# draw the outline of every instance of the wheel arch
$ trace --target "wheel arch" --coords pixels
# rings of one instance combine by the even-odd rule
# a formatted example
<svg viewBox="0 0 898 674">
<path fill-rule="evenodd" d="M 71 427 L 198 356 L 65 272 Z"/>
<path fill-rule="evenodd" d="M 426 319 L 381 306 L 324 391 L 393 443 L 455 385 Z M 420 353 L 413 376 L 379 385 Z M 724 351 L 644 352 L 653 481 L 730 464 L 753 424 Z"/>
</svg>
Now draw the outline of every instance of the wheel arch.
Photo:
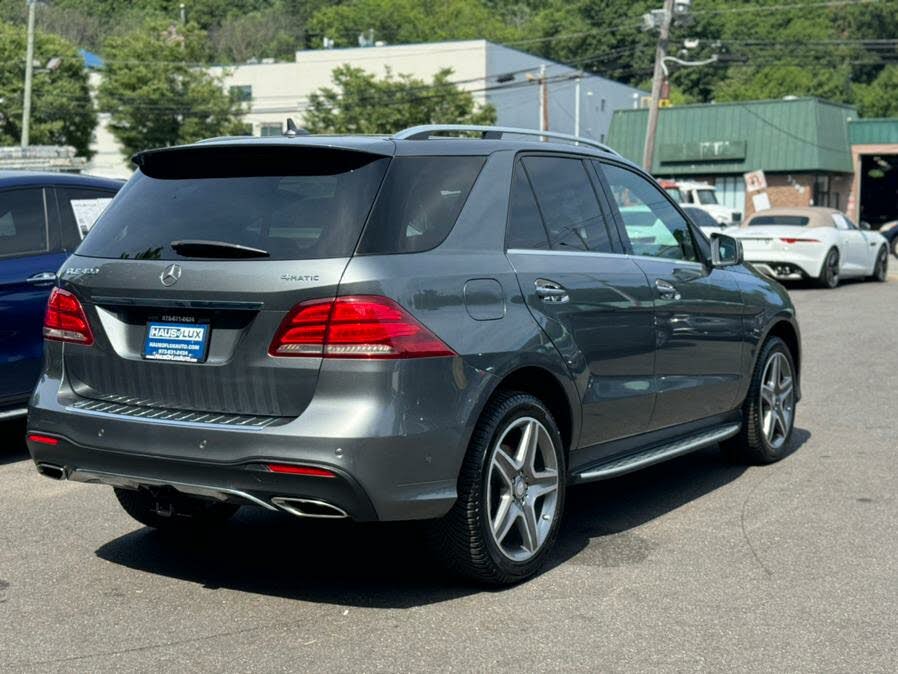
<svg viewBox="0 0 898 674">
<path fill-rule="evenodd" d="M 759 342 L 753 365 L 752 372 L 757 365 L 757 360 L 765 343 L 772 337 L 778 337 L 785 343 L 790 352 L 795 367 L 796 391 L 796 400 L 801 399 L 801 390 L 800 383 L 802 362 L 801 341 L 799 330 L 793 321 L 785 317 L 781 317 L 771 323 L 763 337 Z"/>
</svg>

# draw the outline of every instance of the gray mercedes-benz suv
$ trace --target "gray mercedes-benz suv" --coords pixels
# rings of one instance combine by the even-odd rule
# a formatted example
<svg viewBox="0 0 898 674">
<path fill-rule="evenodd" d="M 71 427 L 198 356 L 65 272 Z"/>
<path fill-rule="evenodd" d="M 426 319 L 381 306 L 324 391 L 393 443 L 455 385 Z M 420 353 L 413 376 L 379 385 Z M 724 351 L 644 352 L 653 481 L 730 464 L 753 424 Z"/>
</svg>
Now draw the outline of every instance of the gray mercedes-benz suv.
<svg viewBox="0 0 898 674">
<path fill-rule="evenodd" d="M 139 153 L 136 172 L 62 269 L 44 321 L 45 365 L 30 405 L 27 443 L 39 471 L 48 477 L 112 485 L 125 511 L 148 526 L 181 530 L 220 523 L 245 504 L 306 517 L 348 517 L 358 520 L 433 519 L 433 541 L 456 570 L 483 581 L 508 584 L 537 572 L 556 539 L 568 485 L 608 478 L 719 442 L 731 458 L 772 463 L 788 451 L 799 393 L 800 339 L 794 309 L 785 290 L 742 263 L 740 243 L 722 234 L 709 241 L 646 173 L 601 144 L 559 135 L 497 128 L 448 126 L 411 128 L 392 137 L 229 138 Z"/>
</svg>

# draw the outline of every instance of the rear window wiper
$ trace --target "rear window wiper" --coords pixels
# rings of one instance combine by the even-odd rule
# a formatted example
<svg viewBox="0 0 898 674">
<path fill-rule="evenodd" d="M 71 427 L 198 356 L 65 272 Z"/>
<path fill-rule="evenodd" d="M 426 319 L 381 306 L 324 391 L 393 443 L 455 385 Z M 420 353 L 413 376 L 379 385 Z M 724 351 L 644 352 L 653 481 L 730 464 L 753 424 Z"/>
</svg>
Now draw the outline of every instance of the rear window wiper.
<svg viewBox="0 0 898 674">
<path fill-rule="evenodd" d="M 170 247 L 180 255 L 187 257 L 232 258 L 251 258 L 270 257 L 270 253 L 266 250 L 223 241 L 205 240 L 177 240 L 170 243 Z"/>
</svg>

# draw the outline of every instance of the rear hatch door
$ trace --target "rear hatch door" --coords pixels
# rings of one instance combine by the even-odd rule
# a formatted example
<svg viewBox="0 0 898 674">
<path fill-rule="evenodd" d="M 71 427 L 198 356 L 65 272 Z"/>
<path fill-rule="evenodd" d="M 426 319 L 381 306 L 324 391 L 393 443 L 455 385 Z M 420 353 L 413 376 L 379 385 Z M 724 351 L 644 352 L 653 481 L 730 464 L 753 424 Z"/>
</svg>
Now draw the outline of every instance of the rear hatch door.
<svg viewBox="0 0 898 674">
<path fill-rule="evenodd" d="M 62 284 L 80 297 L 91 322 L 96 342 L 90 346 L 66 345 L 65 370 L 76 393 L 85 398 L 172 410 L 199 412 L 198 420 L 211 421 L 223 414 L 280 417 L 297 417 L 312 399 L 321 359 L 272 357 L 267 350 L 285 315 L 300 301 L 336 296 L 340 279 L 354 249 L 389 162 L 393 144 L 375 140 L 365 150 L 305 145 L 201 145 L 146 153 L 138 157 L 139 170 L 113 202 L 62 271 Z"/>
</svg>

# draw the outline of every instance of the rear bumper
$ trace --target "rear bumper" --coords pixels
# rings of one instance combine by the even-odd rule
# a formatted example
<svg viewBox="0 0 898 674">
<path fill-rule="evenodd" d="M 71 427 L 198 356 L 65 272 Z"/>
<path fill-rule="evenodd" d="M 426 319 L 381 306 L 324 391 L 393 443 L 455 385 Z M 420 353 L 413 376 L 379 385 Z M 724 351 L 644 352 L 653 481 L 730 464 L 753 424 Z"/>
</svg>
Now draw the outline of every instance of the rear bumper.
<svg viewBox="0 0 898 674">
<path fill-rule="evenodd" d="M 47 368 L 35 391 L 29 408 L 28 431 L 58 438 L 58 445 L 28 442 L 34 461 L 61 467 L 67 477 L 78 479 L 97 472 L 127 478 L 140 484 L 187 485 L 245 493 L 271 507 L 277 497 L 313 499 L 333 504 L 357 520 L 398 520 L 437 518 L 449 511 L 456 499 L 458 474 L 465 454 L 473 422 L 491 389 L 493 376 L 471 367 L 461 359 L 421 359 L 396 363 L 397 372 L 386 372 L 382 386 L 363 388 L 350 366 L 335 362 L 332 368 L 347 368 L 343 372 L 333 371 L 320 380 L 316 396 L 300 417 L 269 426 L 252 428 L 212 423 L 188 423 L 136 417 L 74 407 L 80 399 L 60 376 L 59 354 L 48 348 Z M 332 470 L 338 478 L 320 478 L 267 472 L 265 463 L 299 464 Z M 397 382 L 402 382 L 406 395 L 396 395 Z M 113 483 L 110 479 L 85 481 Z"/>
<path fill-rule="evenodd" d="M 822 257 L 805 255 L 792 251 L 774 251 L 745 251 L 745 260 L 750 263 L 757 269 L 766 275 L 779 280 L 801 280 L 807 278 L 815 278 L 819 276 L 823 262 Z"/>
</svg>

